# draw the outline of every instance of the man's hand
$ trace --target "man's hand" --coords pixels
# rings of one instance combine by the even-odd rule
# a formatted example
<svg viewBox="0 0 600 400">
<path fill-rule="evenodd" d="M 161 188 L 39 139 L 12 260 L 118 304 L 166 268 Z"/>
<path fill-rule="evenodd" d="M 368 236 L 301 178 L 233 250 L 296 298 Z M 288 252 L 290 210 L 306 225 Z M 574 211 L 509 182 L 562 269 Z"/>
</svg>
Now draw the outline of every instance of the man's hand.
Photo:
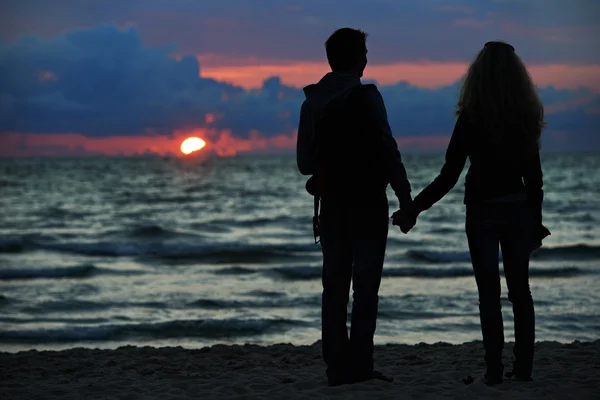
<svg viewBox="0 0 600 400">
<path fill-rule="evenodd" d="M 406 234 L 415 226 L 417 218 L 414 216 L 402 210 L 397 210 L 392 216 L 392 224 L 400 227 L 401 231 Z"/>
</svg>

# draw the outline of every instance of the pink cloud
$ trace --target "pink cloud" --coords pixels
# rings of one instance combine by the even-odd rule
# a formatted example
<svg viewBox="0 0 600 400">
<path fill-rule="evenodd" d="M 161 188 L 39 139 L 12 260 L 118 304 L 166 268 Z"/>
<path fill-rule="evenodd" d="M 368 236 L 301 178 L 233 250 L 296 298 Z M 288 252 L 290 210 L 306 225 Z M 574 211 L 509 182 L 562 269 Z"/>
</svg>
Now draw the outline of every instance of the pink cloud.
<svg viewBox="0 0 600 400">
<path fill-rule="evenodd" d="M 465 27 L 475 29 L 482 29 L 488 26 L 493 25 L 493 20 L 480 20 L 467 18 L 465 19 L 456 19 L 452 21 L 452 26 L 459 27 Z"/>
<path fill-rule="evenodd" d="M 432 8 L 435 11 L 443 12 L 458 13 L 462 13 L 469 14 L 473 13 L 473 9 L 469 7 L 460 5 L 437 5 Z"/>
<path fill-rule="evenodd" d="M 517 23 L 511 22 L 504 22 L 501 27 L 502 31 L 515 34 L 526 37 L 532 37 L 546 42 L 557 43 L 572 43 L 578 41 L 584 41 L 586 42 L 593 41 L 597 44 L 600 43 L 598 39 L 599 30 L 598 26 L 576 26 L 546 27 L 524 26 Z"/>
<path fill-rule="evenodd" d="M 261 61 L 255 58 L 243 59 L 210 56 L 198 56 L 200 64 L 200 75 L 248 88 L 260 88 L 264 80 L 273 76 L 280 76 L 284 84 L 299 87 L 318 81 L 323 75 L 329 71 L 329 66 L 323 62 L 301 62 L 269 60 Z M 390 84 L 405 81 L 420 87 L 433 88 L 444 86 L 452 83 L 461 77 L 467 66 L 463 63 L 442 63 L 423 62 L 415 63 L 370 64 L 365 73 L 365 79 L 374 79 L 380 84 Z"/>
<path fill-rule="evenodd" d="M 204 77 L 208 77 L 248 88 L 260 88 L 264 80 L 273 76 L 280 76 L 284 84 L 299 87 L 318 81 L 323 75 L 329 71 L 329 66 L 324 62 L 297 62 L 285 60 L 260 60 L 256 58 L 231 58 L 212 54 L 197 56 L 201 64 L 200 75 Z M 468 64 L 463 62 L 404 62 L 384 64 L 369 64 L 365 72 L 365 79 L 372 79 L 383 85 L 392 84 L 404 81 L 419 87 L 432 89 L 451 84 L 460 79 L 466 71 Z M 600 65 L 582 65 L 550 64 L 548 65 L 530 65 L 529 68 L 534 80 L 538 86 L 546 86 L 550 85 L 562 89 L 586 87 L 600 93 Z"/>
<path fill-rule="evenodd" d="M 53 72 L 49 71 L 40 71 L 38 74 L 38 79 L 40 82 L 49 81 L 56 81 L 59 79 L 58 78 Z"/>
<path fill-rule="evenodd" d="M 590 95 L 574 99 L 570 101 L 563 103 L 555 104 L 544 107 L 545 112 L 549 114 L 557 112 L 565 111 L 571 109 L 579 108 L 588 104 L 595 99 L 598 95 L 592 94 Z"/>
</svg>

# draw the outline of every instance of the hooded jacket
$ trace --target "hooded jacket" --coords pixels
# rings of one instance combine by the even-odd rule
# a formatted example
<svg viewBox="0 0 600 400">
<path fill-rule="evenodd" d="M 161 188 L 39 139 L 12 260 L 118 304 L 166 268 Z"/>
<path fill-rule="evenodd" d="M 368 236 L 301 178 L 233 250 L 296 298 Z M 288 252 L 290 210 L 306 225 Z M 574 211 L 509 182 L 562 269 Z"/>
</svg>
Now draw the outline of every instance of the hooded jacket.
<svg viewBox="0 0 600 400">
<path fill-rule="evenodd" d="M 304 175 L 313 175 L 316 169 L 315 162 L 316 147 L 315 132 L 315 123 L 321 118 L 326 107 L 334 100 L 344 100 L 356 86 L 362 85 L 360 79 L 354 75 L 332 72 L 325 75 L 318 83 L 306 86 L 304 90 L 306 99 L 303 103 L 301 109 L 297 141 L 297 165 L 300 172 Z M 402 209 L 413 209 L 411 189 L 396 141 L 393 137 L 387 118 L 387 112 L 381 95 L 374 85 L 368 85 L 366 92 L 366 103 L 368 108 L 365 112 L 373 117 L 372 133 L 380 137 L 385 166 L 389 170 L 390 184 L 393 189 Z"/>
</svg>

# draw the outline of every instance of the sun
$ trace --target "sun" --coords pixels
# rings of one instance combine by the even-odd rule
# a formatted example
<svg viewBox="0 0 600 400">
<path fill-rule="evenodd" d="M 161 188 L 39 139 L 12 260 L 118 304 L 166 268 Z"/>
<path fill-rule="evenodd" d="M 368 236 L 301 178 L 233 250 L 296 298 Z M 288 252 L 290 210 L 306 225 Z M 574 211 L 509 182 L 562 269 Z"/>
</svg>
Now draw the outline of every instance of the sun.
<svg viewBox="0 0 600 400">
<path fill-rule="evenodd" d="M 206 146 L 206 142 L 202 139 L 197 137 L 189 137 L 182 142 L 180 148 L 181 152 L 187 155 L 197 151 L 205 147 Z"/>
</svg>

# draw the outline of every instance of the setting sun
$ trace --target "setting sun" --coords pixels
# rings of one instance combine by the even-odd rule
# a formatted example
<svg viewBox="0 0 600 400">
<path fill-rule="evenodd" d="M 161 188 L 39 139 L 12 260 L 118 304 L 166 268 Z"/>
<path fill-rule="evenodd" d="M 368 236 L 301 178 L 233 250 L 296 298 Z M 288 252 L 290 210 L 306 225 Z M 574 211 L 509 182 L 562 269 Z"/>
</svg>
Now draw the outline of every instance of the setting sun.
<svg viewBox="0 0 600 400">
<path fill-rule="evenodd" d="M 206 146 L 206 142 L 202 139 L 197 137 L 189 137 L 182 142 L 180 148 L 182 153 L 186 154 L 186 155 L 199 150 L 205 147 Z"/>
</svg>

